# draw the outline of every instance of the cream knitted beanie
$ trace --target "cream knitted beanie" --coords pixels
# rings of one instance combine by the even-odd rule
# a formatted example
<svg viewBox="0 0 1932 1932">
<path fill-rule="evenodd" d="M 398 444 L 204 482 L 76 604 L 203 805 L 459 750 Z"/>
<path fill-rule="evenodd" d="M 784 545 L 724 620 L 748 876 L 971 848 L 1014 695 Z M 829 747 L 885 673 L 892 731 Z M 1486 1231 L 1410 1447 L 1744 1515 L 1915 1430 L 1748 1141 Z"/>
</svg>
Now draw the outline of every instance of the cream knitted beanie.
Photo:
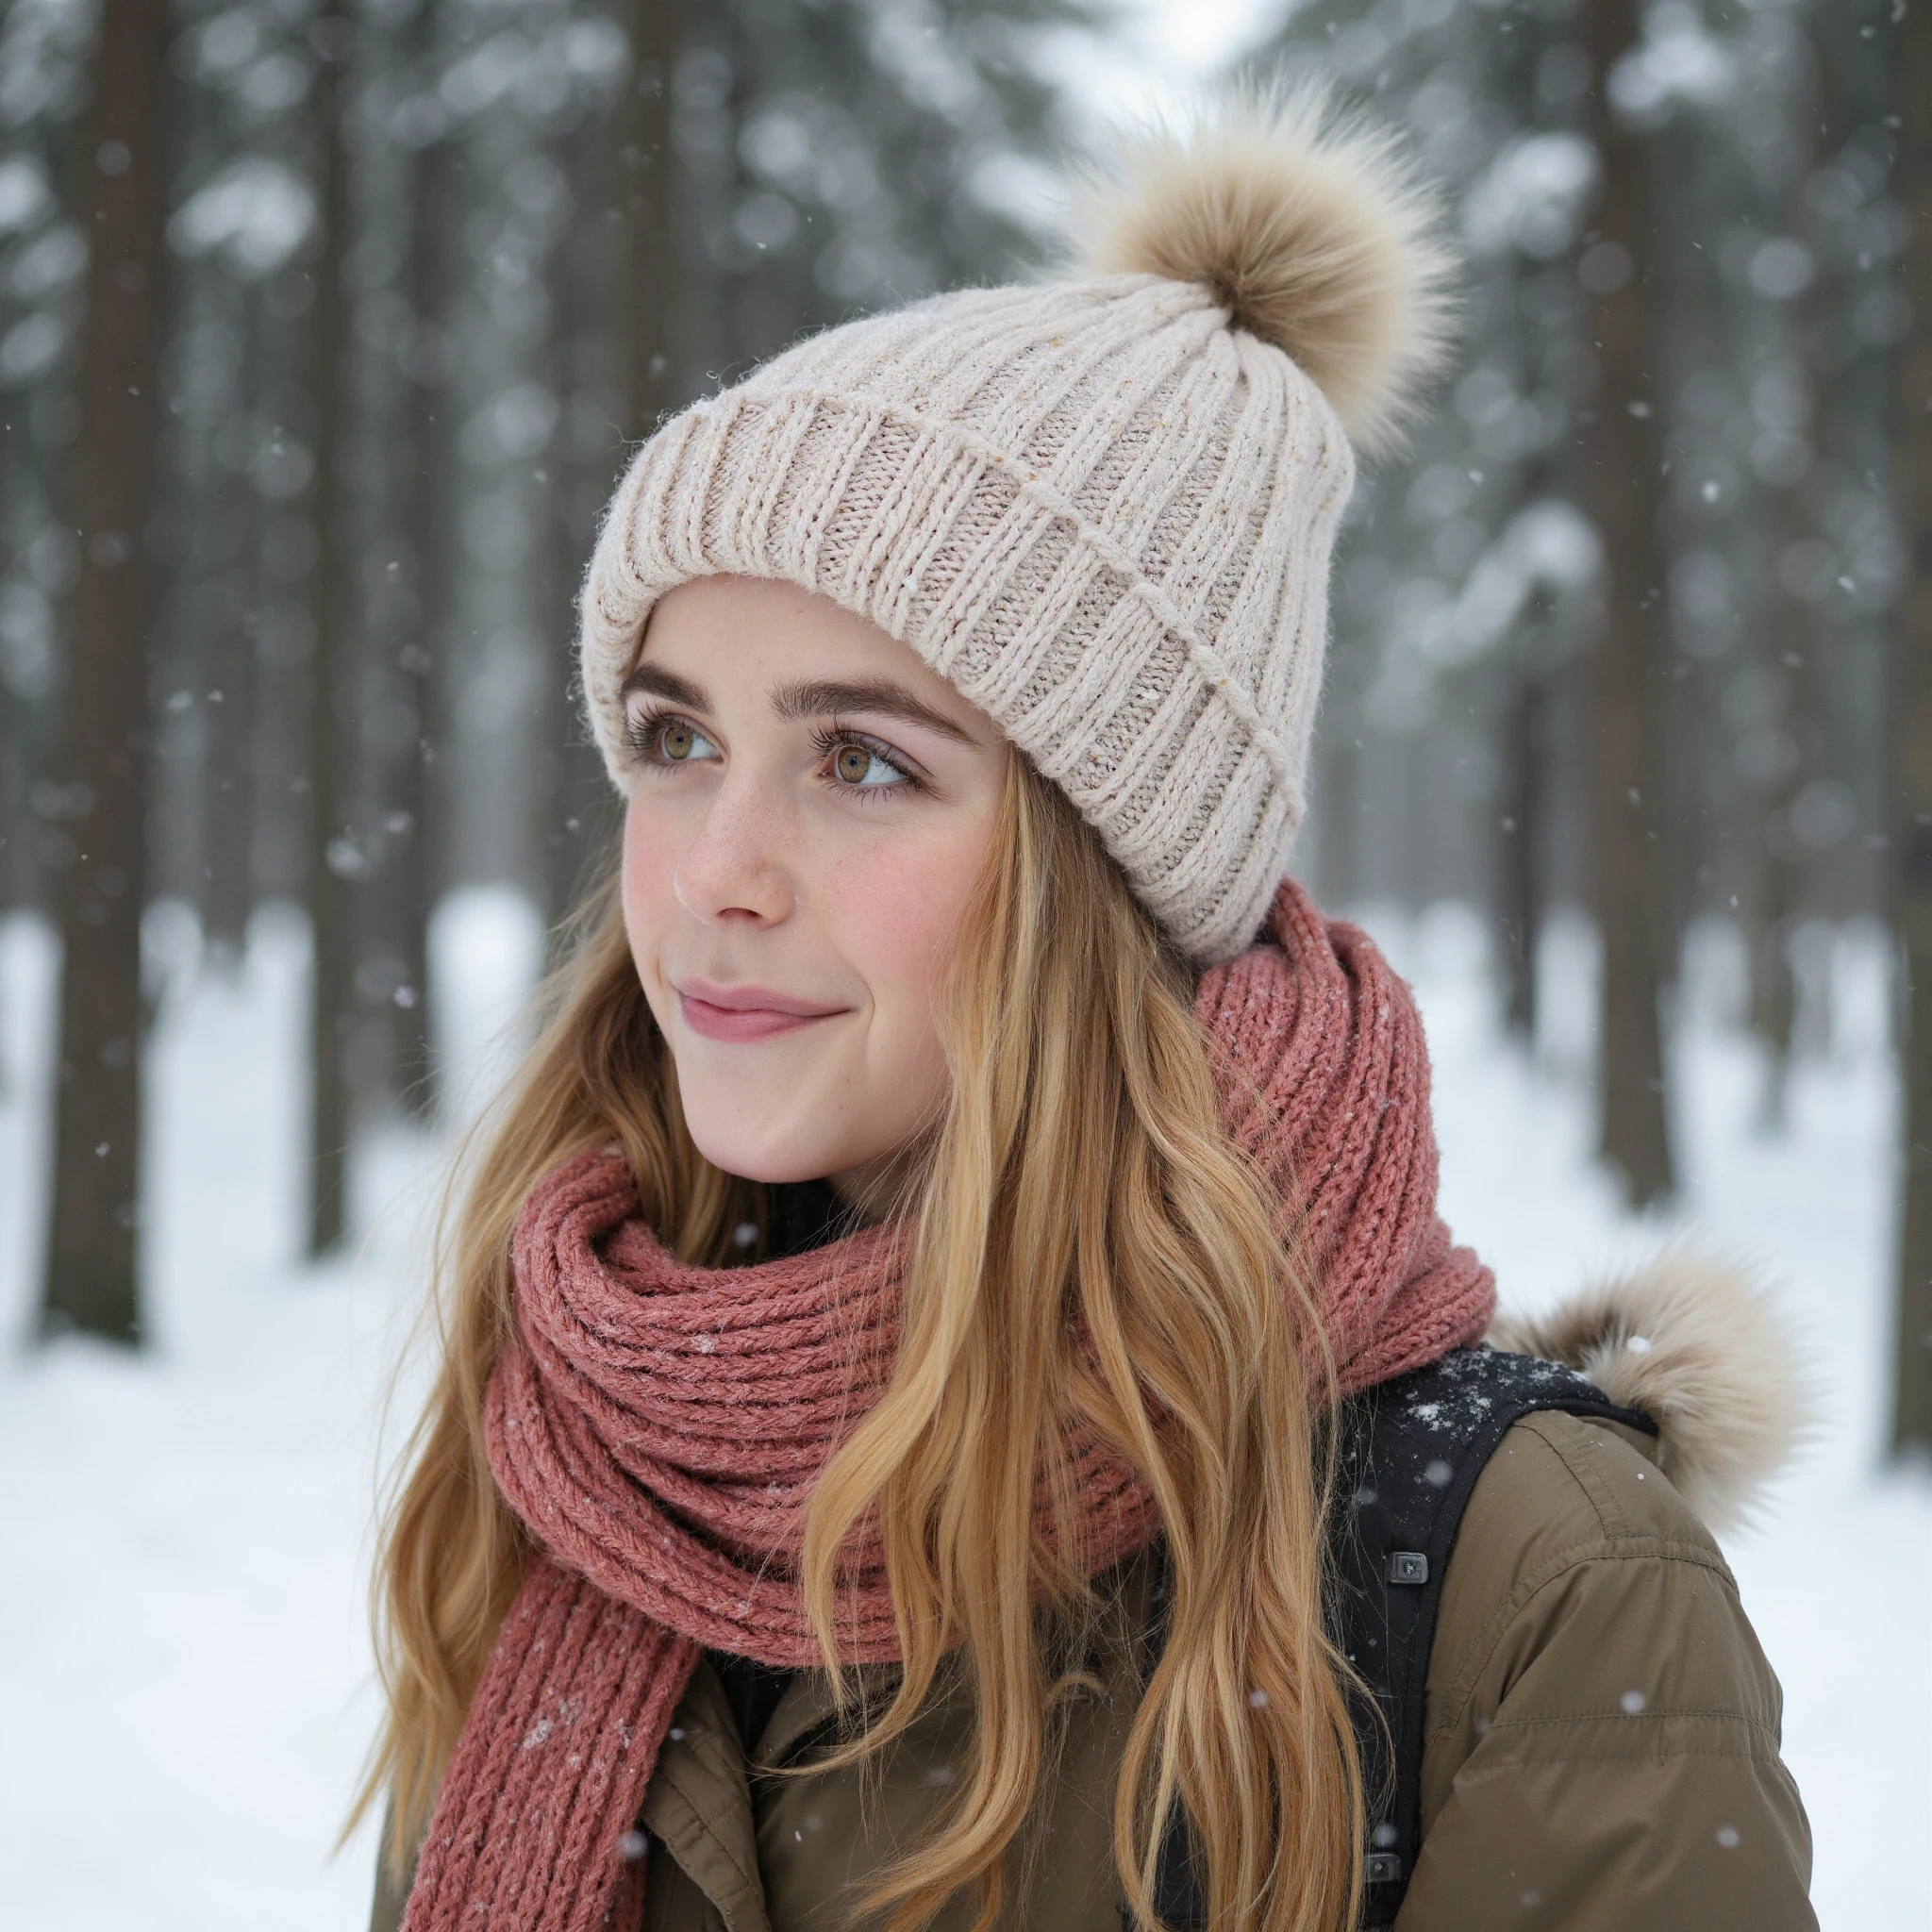
<svg viewBox="0 0 1932 1932">
<path fill-rule="evenodd" d="M 682 580 L 721 573 L 781 579 L 821 593 L 903 641 L 993 721 L 1098 831 L 1141 901 L 1190 958 L 1209 963 L 1239 952 L 1257 930 L 1299 823 L 1325 640 L 1330 548 L 1355 476 L 1350 435 L 1370 447 L 1396 430 L 1445 343 L 1447 256 L 1432 237 L 1432 209 L 1386 135 L 1336 116 L 1324 92 L 1307 89 L 1223 107 L 1180 135 L 1156 129 L 1127 143 L 1116 183 L 1088 182 L 1072 221 L 1084 260 L 1078 278 L 944 295 L 812 337 L 667 423 L 641 447 L 608 510 L 581 597 L 581 671 L 591 723 L 614 782 L 627 790 L 620 695 L 654 602 Z"/>
</svg>

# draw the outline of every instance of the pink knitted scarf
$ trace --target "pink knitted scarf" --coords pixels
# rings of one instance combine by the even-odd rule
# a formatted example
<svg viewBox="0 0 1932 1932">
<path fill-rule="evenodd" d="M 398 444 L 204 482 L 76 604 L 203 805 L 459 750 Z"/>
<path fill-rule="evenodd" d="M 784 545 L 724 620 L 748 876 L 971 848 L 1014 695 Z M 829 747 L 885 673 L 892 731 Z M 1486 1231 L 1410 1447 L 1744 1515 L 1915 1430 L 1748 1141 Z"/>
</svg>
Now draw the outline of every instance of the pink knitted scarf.
<svg viewBox="0 0 1932 1932">
<path fill-rule="evenodd" d="M 643 1224 L 622 1159 L 597 1153 L 565 1162 L 534 1190 L 513 1237 L 518 1341 L 505 1350 L 487 1390 L 491 1463 L 505 1494 L 540 1545 L 477 1688 L 422 1849 L 404 1932 L 451 1932 L 479 1926 L 565 1932 L 637 1923 L 644 1876 L 636 1820 L 675 1704 L 706 1647 L 798 1668 L 820 1661 L 795 1584 L 801 1506 L 829 1452 L 880 1391 L 891 1365 L 905 1228 L 872 1228 L 807 1254 L 740 1269 L 708 1270 L 676 1260 Z M 1203 975 L 1196 1008 L 1222 1051 L 1224 1125 L 1302 1214 L 1318 1259 L 1328 1340 L 1345 1394 L 1393 1377 L 1482 1336 L 1493 1308 L 1492 1276 L 1439 1220 L 1425 1045 L 1410 992 L 1362 932 L 1324 919 L 1299 887 L 1285 883 L 1271 908 L 1269 941 Z M 1151 1498 L 1131 1471 L 1092 1443 L 1077 1446 L 1085 1558 L 1094 1573 L 1147 1543 L 1158 1526 Z M 892 1611 L 876 1547 L 855 1550 L 853 1662 L 895 1657 Z"/>
</svg>

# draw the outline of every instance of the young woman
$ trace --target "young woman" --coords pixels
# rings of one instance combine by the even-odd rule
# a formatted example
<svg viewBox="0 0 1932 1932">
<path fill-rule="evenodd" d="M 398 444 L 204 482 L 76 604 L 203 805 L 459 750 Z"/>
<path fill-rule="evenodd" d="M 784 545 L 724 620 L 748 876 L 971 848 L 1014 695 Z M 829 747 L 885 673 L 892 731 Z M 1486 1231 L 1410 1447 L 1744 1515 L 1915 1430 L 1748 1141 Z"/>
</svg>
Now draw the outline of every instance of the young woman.
<svg viewBox="0 0 1932 1932">
<path fill-rule="evenodd" d="M 1407 989 L 1288 881 L 1325 633 L 1325 575 L 1353 472 L 1440 357 L 1444 259 L 1388 146 L 1303 96 L 1131 157 L 1125 189 L 1090 197 L 1082 275 L 940 298 L 802 344 L 641 449 L 608 513 L 583 597 L 583 672 L 591 723 L 627 804 L 622 857 L 475 1164 L 447 1258 L 440 1368 L 378 1568 L 387 1718 L 365 1800 L 387 1800 L 376 1924 L 801 1932 L 835 1926 L 1093 1928 L 1184 1922 L 1295 1931 L 1811 1925 L 1803 1810 L 1777 1754 L 1778 1694 L 1721 1557 L 1680 1491 L 1733 1503 L 1775 1447 L 1788 1378 L 1748 1293 L 1690 1270 L 1656 1270 L 1540 1341 L 1603 1383 L 1474 1349 L 1491 1325 L 1490 1274 L 1436 1216 L 1425 1054 Z M 1368 1527 L 1404 1503 L 1437 1526 L 1385 1558 Z M 1403 1700 L 1378 1651 L 1401 1641 L 1425 1690 Z"/>
</svg>

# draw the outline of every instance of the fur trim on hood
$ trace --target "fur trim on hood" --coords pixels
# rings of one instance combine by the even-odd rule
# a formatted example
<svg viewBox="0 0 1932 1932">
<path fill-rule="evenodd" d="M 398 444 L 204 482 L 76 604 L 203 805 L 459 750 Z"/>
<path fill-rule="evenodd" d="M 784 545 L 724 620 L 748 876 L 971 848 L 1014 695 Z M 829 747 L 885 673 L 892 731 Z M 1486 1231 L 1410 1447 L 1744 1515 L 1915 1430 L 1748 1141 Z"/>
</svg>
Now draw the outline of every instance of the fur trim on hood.
<svg viewBox="0 0 1932 1932">
<path fill-rule="evenodd" d="M 1493 1347 L 1559 1361 L 1583 1374 L 1615 1402 L 1651 1416 L 1660 1430 L 1659 1465 L 1690 1507 L 1716 1532 L 1749 1522 L 1767 1484 L 1810 1432 L 1815 1405 L 1790 1333 L 1764 1289 L 1740 1267 L 1681 1249 L 1673 1250 L 1566 1301 L 1543 1317 L 1500 1312 L 1487 1339 Z"/>
</svg>

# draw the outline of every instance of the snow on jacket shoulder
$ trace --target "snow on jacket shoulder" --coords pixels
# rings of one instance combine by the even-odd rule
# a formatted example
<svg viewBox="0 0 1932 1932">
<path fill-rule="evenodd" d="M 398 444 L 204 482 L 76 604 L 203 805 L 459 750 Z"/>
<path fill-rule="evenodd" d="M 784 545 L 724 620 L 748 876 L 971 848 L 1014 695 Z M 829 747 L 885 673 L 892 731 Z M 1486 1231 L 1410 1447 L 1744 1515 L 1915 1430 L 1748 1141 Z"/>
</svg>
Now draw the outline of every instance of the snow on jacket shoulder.
<svg viewBox="0 0 1932 1932">
<path fill-rule="evenodd" d="M 1781 1695 L 1712 1537 L 1682 1491 L 1716 1520 L 1736 1514 L 1789 1441 L 1795 1419 L 1788 1361 L 1762 1308 L 1732 1279 L 1672 1260 L 1540 1325 L 1498 1331 L 1502 1345 L 1571 1361 L 1614 1398 L 1658 1420 L 1657 1440 L 1607 1422 L 1537 1412 L 1509 1428 L 1473 1491 L 1445 1575 L 1426 1688 L 1422 1851 L 1395 1932 L 1812 1932 L 1809 1827 L 1778 1750 Z M 748 1757 L 715 1674 L 701 1665 L 679 1707 L 642 1812 L 650 1844 L 643 1932 L 818 1932 L 851 1925 L 853 1897 L 928 1824 L 965 1757 L 968 1718 L 960 1701 L 941 1698 L 864 1771 L 817 1762 L 837 1721 L 823 1675 L 800 1674 Z M 1117 1573 L 1097 1657 L 1098 1689 L 1073 1704 L 1061 1752 L 1017 1849 L 1002 1932 L 1121 1932 L 1110 1838 L 1114 1778 L 1139 1690 L 1152 1568 L 1141 1558 Z M 379 1886 L 374 1932 L 399 1922 L 399 1890 Z M 974 1917 L 962 1899 L 939 1917 L 938 1932 L 963 1932 Z"/>
</svg>

